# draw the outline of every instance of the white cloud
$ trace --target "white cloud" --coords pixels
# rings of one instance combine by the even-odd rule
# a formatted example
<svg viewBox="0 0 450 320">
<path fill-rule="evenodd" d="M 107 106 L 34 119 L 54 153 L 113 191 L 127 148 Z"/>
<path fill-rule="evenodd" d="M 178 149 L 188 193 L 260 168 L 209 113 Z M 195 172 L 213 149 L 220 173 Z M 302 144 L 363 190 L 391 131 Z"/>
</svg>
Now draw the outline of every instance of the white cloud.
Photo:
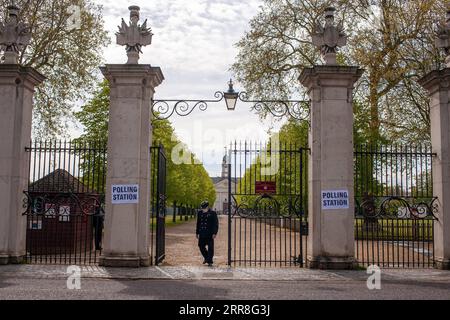
<svg viewBox="0 0 450 320">
<path fill-rule="evenodd" d="M 161 67 L 166 79 L 156 92 L 155 99 L 168 98 L 208 98 L 213 99 L 216 91 L 226 90 L 230 74 L 229 69 L 237 54 L 234 44 L 238 42 L 248 28 L 248 24 L 251 18 L 256 15 L 263 0 L 249 0 L 244 2 L 235 0 L 156 0 L 151 2 L 143 0 L 128 1 L 118 0 L 104 5 L 104 16 L 107 28 L 110 32 L 112 43 L 105 53 L 105 62 L 110 63 L 123 63 L 127 60 L 124 48 L 116 45 L 114 35 L 122 18 L 129 20 L 128 6 L 132 4 L 141 6 L 141 19 L 147 19 L 154 34 L 152 45 L 143 49 L 144 53 L 139 62 Z M 178 134 L 183 136 L 191 149 L 203 160 L 210 173 L 216 175 L 220 173 L 224 148 L 233 140 L 267 140 L 267 130 L 271 127 L 270 121 L 260 122 L 258 116 L 250 112 L 248 106 L 242 104 L 238 106 L 239 110 L 233 113 L 226 110 L 225 103 L 218 105 L 210 105 L 208 112 L 194 112 L 190 117 L 184 118 L 172 117 L 172 121 Z M 213 133 L 217 136 L 205 143 L 195 138 L 195 129 L 201 125 L 204 136 L 208 137 Z M 103 1 L 95 0 L 99 5 Z"/>
</svg>

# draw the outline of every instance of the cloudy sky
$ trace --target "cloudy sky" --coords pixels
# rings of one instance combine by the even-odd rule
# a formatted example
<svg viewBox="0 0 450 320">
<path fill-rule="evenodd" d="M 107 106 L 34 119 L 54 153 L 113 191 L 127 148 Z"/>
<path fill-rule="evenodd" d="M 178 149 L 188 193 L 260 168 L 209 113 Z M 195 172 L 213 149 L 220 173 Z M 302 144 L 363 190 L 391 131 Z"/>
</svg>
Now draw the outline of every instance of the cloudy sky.
<svg viewBox="0 0 450 320">
<path fill-rule="evenodd" d="M 103 5 L 104 17 L 113 42 L 105 52 L 105 62 L 110 63 L 126 63 L 126 57 L 124 48 L 116 45 L 114 35 L 122 17 L 129 21 L 128 5 L 137 5 L 141 7 L 141 20 L 147 18 L 154 34 L 152 45 L 145 48 L 140 62 L 161 67 L 166 80 L 157 90 L 155 99 L 197 99 L 213 99 L 215 91 L 223 91 L 227 89 L 227 83 L 231 76 L 229 69 L 238 53 L 234 45 L 249 27 L 249 20 L 256 15 L 262 0 L 156 0 L 150 1 L 138 0 L 130 1 L 118 0 L 106 4 L 102 1 L 95 0 Z M 261 122 L 258 117 L 249 111 L 250 105 L 239 104 L 236 112 L 228 112 L 224 104 L 210 105 L 206 112 L 195 112 L 187 118 L 173 117 L 171 120 L 175 127 L 177 134 L 202 161 L 211 175 L 220 175 L 221 161 L 226 147 L 232 140 L 251 140 L 262 141 L 267 140 L 267 132 L 269 128 L 279 128 L 280 124 L 268 120 Z M 237 83 L 236 90 L 240 87 Z"/>
</svg>

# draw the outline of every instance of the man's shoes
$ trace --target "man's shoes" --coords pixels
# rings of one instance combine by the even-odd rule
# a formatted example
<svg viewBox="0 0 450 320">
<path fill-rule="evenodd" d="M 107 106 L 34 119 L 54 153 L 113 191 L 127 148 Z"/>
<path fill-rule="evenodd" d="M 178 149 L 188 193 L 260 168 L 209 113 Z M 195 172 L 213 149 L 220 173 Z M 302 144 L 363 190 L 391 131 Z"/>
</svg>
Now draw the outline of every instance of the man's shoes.
<svg viewBox="0 0 450 320">
<path fill-rule="evenodd" d="M 203 265 L 206 265 L 207 263 L 207 261 L 205 259 L 203 262 Z"/>
<path fill-rule="evenodd" d="M 213 263 L 208 263 L 208 267 L 213 267 Z"/>
</svg>

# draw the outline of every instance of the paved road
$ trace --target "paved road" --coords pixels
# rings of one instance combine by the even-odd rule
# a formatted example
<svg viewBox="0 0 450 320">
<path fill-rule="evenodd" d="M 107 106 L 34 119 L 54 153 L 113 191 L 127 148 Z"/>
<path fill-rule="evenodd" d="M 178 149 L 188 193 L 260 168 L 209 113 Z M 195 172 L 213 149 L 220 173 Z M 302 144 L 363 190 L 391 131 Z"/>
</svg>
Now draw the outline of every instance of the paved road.
<svg viewBox="0 0 450 320">
<path fill-rule="evenodd" d="M 343 281 L 339 280 L 327 281 L 260 281 L 208 280 L 124 280 L 86 279 L 81 281 L 81 290 L 68 290 L 64 279 L 0 278 L 0 300 L 19 299 L 39 299 L 52 300 L 56 299 L 71 300 L 119 299 L 124 300 L 231 300 L 278 300 L 353 299 L 367 299 L 372 300 L 393 299 L 419 300 L 424 298 L 435 300 L 450 300 L 450 286 L 449 282 L 398 280 L 390 281 L 384 281 L 380 291 L 368 291 L 365 281 L 359 280 Z"/>
<path fill-rule="evenodd" d="M 382 290 L 370 291 L 367 287 L 368 274 L 364 271 L 325 271 L 294 268 L 280 269 L 234 268 L 178 267 L 157 267 L 137 269 L 114 269 L 91 266 L 80 268 L 81 276 L 81 290 L 75 291 L 67 290 L 67 279 L 70 274 L 66 266 L 32 265 L 19 265 L 15 266 L 0 266 L 0 300 L 17 299 L 62 299 L 67 300 L 80 299 L 93 300 L 97 299 L 144 300 L 271 300 L 352 299 L 390 299 L 413 300 L 427 299 L 438 300 L 450 300 L 450 272 L 435 270 L 382 270 L 381 279 Z"/>
</svg>

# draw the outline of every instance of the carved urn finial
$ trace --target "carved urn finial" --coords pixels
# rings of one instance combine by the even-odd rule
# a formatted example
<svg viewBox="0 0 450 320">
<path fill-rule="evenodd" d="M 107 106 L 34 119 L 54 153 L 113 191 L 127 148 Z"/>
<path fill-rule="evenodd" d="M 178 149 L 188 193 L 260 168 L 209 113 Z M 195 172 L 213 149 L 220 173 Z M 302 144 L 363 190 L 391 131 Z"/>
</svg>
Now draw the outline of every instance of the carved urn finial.
<svg viewBox="0 0 450 320">
<path fill-rule="evenodd" d="M 147 20 L 145 20 L 143 24 L 139 26 L 140 14 L 140 7 L 136 6 L 129 6 L 130 14 L 130 22 L 128 26 L 122 18 L 122 23 L 119 27 L 119 31 L 116 35 L 117 40 L 117 44 L 126 46 L 126 50 L 128 58 L 127 64 L 138 64 L 139 58 L 139 54 L 142 53 L 142 47 L 146 46 L 151 44 L 153 35 L 150 28 L 147 27 Z"/>
<path fill-rule="evenodd" d="M 344 31 L 342 23 L 339 23 L 336 27 L 335 22 L 335 8 L 330 7 L 325 10 L 325 25 L 318 23 L 315 28 L 312 37 L 313 44 L 319 48 L 324 58 L 327 65 L 337 65 L 337 58 L 336 58 L 339 47 L 344 47 L 347 43 L 347 37 Z"/>
<path fill-rule="evenodd" d="M 19 22 L 19 18 L 20 8 L 14 5 L 7 6 L 8 14 L 7 18 L 5 22 L 0 22 L 0 51 L 4 51 L 4 64 L 18 64 L 20 52 L 30 43 L 31 39 L 31 30 L 29 26 L 23 23 Z"/>
<path fill-rule="evenodd" d="M 446 55 L 446 64 L 449 69 L 450 67 L 450 5 L 448 5 L 447 8 L 447 12 L 446 21 L 439 29 L 438 33 L 438 37 L 436 43 L 439 48 L 443 49 Z"/>
</svg>

